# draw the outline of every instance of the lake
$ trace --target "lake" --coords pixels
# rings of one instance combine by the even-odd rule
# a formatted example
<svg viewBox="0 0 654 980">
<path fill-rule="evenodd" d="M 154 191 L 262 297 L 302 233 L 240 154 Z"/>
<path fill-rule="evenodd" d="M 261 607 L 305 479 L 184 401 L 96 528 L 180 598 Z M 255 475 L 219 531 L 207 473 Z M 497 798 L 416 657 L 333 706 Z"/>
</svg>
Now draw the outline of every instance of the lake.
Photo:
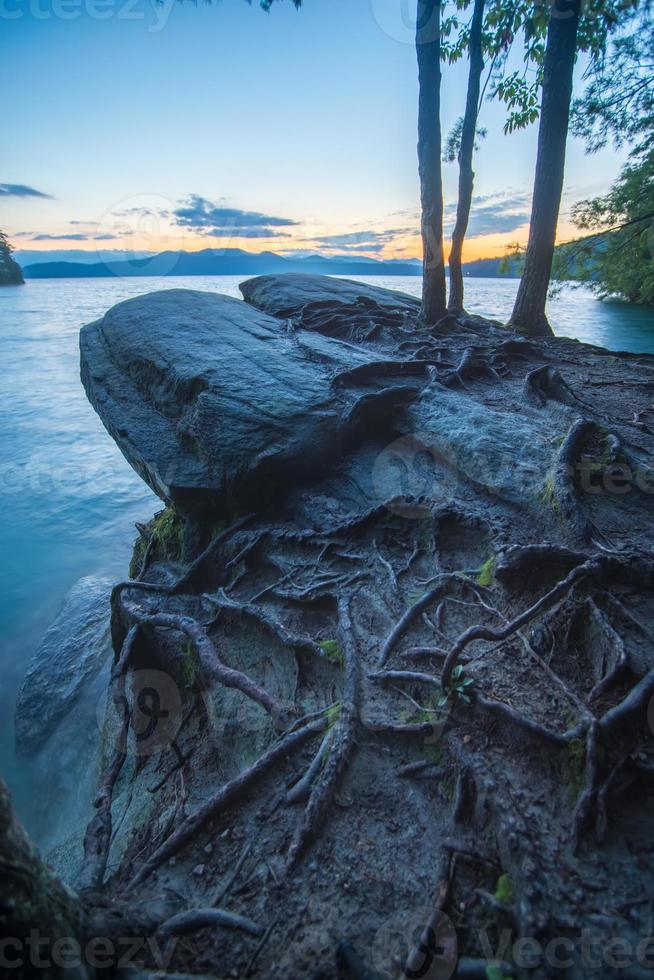
<svg viewBox="0 0 654 980">
<path fill-rule="evenodd" d="M 161 504 L 125 462 L 87 401 L 78 378 L 78 329 L 119 301 L 144 292 L 173 287 L 202 289 L 237 296 L 240 277 L 142 279 L 30 280 L 26 286 L 0 288 L 0 354 L 3 367 L 3 396 L 0 408 L 0 477 L 4 518 L 0 535 L 0 606 L 3 623 L 0 644 L 0 770 L 16 794 L 18 808 L 29 825 L 30 788 L 24 769 L 13 764 L 13 704 L 28 661 L 72 584 L 83 575 L 103 573 L 116 579 L 125 575 L 135 535 L 134 521 L 146 521 Z M 614 349 L 654 354 L 654 312 L 617 303 L 601 303 L 587 290 L 566 288 L 550 303 L 550 319 L 557 333 Z M 503 320 L 509 318 L 518 280 L 467 279 L 467 309 Z M 363 281 L 419 295 L 419 278 L 373 277 Z"/>
</svg>

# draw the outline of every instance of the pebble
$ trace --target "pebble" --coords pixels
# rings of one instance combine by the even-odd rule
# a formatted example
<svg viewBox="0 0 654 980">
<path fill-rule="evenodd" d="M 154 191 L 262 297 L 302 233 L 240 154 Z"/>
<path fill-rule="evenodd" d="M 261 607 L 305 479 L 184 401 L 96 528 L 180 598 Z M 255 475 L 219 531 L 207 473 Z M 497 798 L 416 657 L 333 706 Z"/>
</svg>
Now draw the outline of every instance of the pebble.
<svg viewBox="0 0 654 980">
<path fill-rule="evenodd" d="M 211 855 L 213 851 L 213 845 L 209 842 L 203 849 L 205 854 L 207 855 Z"/>
<path fill-rule="evenodd" d="M 197 877 L 202 877 L 205 872 L 205 864 L 198 864 L 193 870 L 192 874 Z"/>
</svg>

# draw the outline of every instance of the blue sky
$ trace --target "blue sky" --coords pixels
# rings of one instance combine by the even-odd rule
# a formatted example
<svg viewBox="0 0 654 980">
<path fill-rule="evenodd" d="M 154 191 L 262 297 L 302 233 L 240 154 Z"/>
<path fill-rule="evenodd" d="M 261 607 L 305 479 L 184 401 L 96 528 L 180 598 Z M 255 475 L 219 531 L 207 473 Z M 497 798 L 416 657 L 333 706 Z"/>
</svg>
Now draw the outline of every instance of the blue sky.
<svg viewBox="0 0 654 980">
<path fill-rule="evenodd" d="M 0 0 L 0 58 L 12 92 L 5 110 L 5 136 L 0 154 L 0 225 L 21 249 L 195 248 L 237 246 L 254 250 L 346 252 L 390 257 L 418 255 L 417 220 L 418 194 L 415 147 L 417 84 L 411 20 L 414 0 L 306 0 L 301 12 L 283 1 L 268 15 L 240 0 L 223 0 L 215 5 L 137 0 Z M 485 103 L 481 123 L 489 130 L 476 158 L 476 198 L 467 257 L 502 253 L 507 242 L 526 238 L 537 128 L 505 138 L 502 107 Z M 572 234 L 564 213 L 575 200 L 603 191 L 617 174 L 623 158 L 609 149 L 591 158 L 572 140 L 569 147 L 561 238 Z M 443 127 L 446 132 L 464 110 L 466 64 L 444 69 Z M 445 165 L 446 216 L 451 223 L 456 196 L 456 166 Z M 25 194 L 30 187 L 50 197 Z"/>
</svg>

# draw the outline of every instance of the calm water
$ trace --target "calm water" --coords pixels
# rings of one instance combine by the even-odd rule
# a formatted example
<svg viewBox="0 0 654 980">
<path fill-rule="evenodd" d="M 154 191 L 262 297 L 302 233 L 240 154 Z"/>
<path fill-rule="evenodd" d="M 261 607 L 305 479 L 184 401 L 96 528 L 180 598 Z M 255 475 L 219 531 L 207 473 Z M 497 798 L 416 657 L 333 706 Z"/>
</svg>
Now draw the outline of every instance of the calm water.
<svg viewBox="0 0 654 980">
<path fill-rule="evenodd" d="M 0 532 L 0 770 L 24 799 L 13 762 L 13 713 L 15 697 L 27 663 L 43 631 L 56 614 L 69 587 L 83 575 L 101 573 L 117 577 L 125 574 L 135 533 L 134 521 L 149 519 L 159 503 L 124 460 L 86 400 L 78 375 L 78 329 L 120 300 L 154 289 L 180 287 L 216 291 L 238 296 L 238 277 L 190 278 L 29 281 L 26 286 L 0 289 L 0 355 L 3 395 L 0 406 L 0 480 L 4 518 Z M 550 316 L 557 333 L 612 348 L 654 354 L 654 312 L 598 302 L 586 291 L 565 290 L 551 305 Z M 467 308 L 503 320 L 509 316 L 517 287 L 516 280 L 468 279 Z M 417 278 L 376 277 L 366 281 L 418 295 L 420 283 Z"/>
</svg>

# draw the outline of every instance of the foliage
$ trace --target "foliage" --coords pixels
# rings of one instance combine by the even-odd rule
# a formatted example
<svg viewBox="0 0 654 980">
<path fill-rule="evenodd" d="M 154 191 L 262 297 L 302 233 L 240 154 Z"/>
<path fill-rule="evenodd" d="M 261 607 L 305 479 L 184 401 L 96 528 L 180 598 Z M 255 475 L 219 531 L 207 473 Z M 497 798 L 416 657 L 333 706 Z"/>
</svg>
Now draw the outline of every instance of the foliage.
<svg viewBox="0 0 654 980">
<path fill-rule="evenodd" d="M 467 703 L 470 703 L 470 698 L 466 692 L 466 688 L 474 683 L 473 678 L 465 677 L 463 665 L 459 664 L 453 670 L 450 685 L 442 692 L 437 702 L 437 707 L 440 709 L 446 706 L 450 700 L 460 699 Z"/>
<path fill-rule="evenodd" d="M 493 581 L 496 561 L 494 557 L 491 557 L 482 564 L 477 577 L 477 584 L 483 587 L 487 587 L 491 585 Z"/>
<path fill-rule="evenodd" d="M 494 965 L 488 965 L 485 970 L 486 974 L 486 980 L 510 980 L 503 972 L 501 968 Z"/>
<path fill-rule="evenodd" d="M 639 11 L 629 24 L 629 33 L 614 39 L 607 56 L 592 63 L 587 73 L 588 85 L 582 97 L 574 101 L 572 112 L 572 132 L 586 141 L 588 152 L 595 152 L 612 140 L 617 147 L 627 144 L 635 144 L 638 152 L 644 152 L 651 147 L 654 133 L 654 22 L 647 7 Z"/>
<path fill-rule="evenodd" d="M 452 163 L 458 160 L 460 149 L 464 122 L 464 118 L 460 117 L 450 131 L 446 141 L 443 153 L 443 160 L 448 163 Z M 480 127 L 476 129 L 476 135 L 478 139 L 482 139 L 486 137 L 488 131 L 484 128 Z M 479 148 L 478 143 L 475 141 L 475 150 Z"/>
<path fill-rule="evenodd" d="M 341 667 L 344 665 L 344 654 L 338 642 L 333 639 L 328 639 L 320 642 L 319 645 L 325 655 L 330 662 L 335 665 Z"/>
<path fill-rule="evenodd" d="M 585 238 L 568 244 L 560 249 L 555 262 L 554 275 L 558 280 L 571 279 L 587 283 L 603 297 L 617 296 L 634 303 L 654 305 L 654 147 L 645 153 L 636 150 L 607 194 L 578 203 L 573 209 L 572 216 L 578 227 L 593 232 Z"/>
<path fill-rule="evenodd" d="M 515 891 L 512 879 L 508 874 L 502 874 L 498 879 L 494 896 L 496 900 L 504 904 L 508 905 L 512 904 L 515 898 Z"/>
<path fill-rule="evenodd" d="M 13 257 L 13 248 L 9 242 L 6 235 L 0 230 L 0 285 L 16 285 L 24 283 L 22 271 L 19 265 Z"/>
<path fill-rule="evenodd" d="M 342 709 L 340 702 L 331 706 L 326 710 L 325 714 L 328 730 L 334 727 L 340 718 Z"/>
<path fill-rule="evenodd" d="M 490 82 L 489 98 L 496 98 L 505 103 L 508 115 L 503 129 L 508 133 L 524 128 L 536 121 L 540 112 L 542 76 L 551 5 L 543 0 L 489 0 L 486 9 L 483 39 L 484 50 L 490 61 L 487 86 Z M 605 55 L 610 36 L 633 21 L 639 8 L 638 0 L 586 0 L 583 5 L 577 35 L 577 51 L 587 53 L 590 58 L 590 71 L 600 73 L 607 62 Z M 443 56 L 451 64 L 466 54 L 471 24 L 462 22 L 454 15 L 444 20 Z M 512 70 L 508 68 L 511 54 L 518 44 L 522 45 L 522 68 Z M 456 11 L 465 11 L 469 5 L 468 0 L 455 0 Z"/>
</svg>

